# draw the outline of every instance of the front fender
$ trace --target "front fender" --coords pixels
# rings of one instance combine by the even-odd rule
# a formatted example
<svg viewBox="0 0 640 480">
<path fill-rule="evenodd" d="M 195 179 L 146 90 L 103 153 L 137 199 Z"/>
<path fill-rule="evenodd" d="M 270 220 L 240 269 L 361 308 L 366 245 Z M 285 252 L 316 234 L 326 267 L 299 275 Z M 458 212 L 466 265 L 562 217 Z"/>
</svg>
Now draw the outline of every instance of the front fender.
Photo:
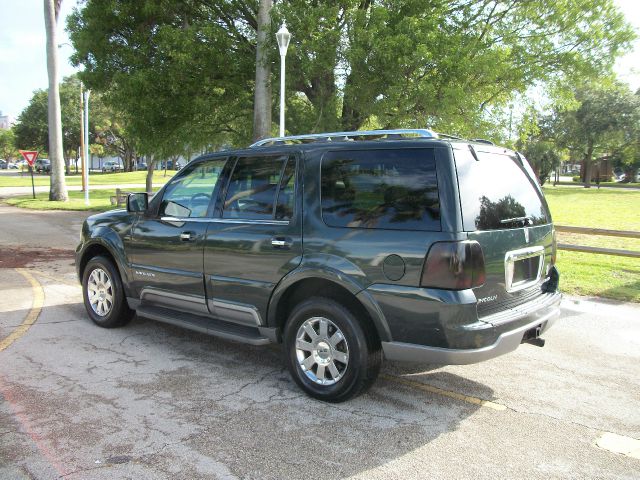
<svg viewBox="0 0 640 480">
<path fill-rule="evenodd" d="M 91 230 L 89 238 L 82 245 L 76 256 L 79 276 L 81 276 L 80 265 L 84 265 L 89 259 L 87 257 L 94 246 L 98 245 L 107 250 L 112 257 L 120 274 L 125 292 L 129 292 L 130 276 L 130 270 L 125 251 L 122 239 L 118 233 L 108 226 L 100 226 Z"/>
</svg>

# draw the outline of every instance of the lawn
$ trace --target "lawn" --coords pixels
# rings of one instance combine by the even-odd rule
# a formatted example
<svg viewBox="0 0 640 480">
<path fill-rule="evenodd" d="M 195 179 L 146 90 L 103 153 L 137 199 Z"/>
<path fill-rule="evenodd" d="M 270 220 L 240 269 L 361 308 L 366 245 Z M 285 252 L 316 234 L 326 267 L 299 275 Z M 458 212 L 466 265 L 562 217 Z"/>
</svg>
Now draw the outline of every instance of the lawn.
<svg viewBox="0 0 640 480">
<path fill-rule="evenodd" d="M 640 191 L 604 189 L 588 189 L 569 187 L 555 187 L 549 186 L 544 189 L 555 224 L 621 230 L 640 231 Z M 640 302 L 640 259 L 616 256 L 591 254 L 578 252 L 558 251 L 558 267 L 561 273 L 561 290 L 570 294 L 597 296 L 621 300 Z M 565 243 L 640 251 L 640 239 L 600 236 L 592 236 L 558 233 L 558 242 Z"/>
<path fill-rule="evenodd" d="M 139 171 L 137 172 L 103 173 L 93 172 L 89 175 L 89 185 L 114 185 L 145 184 L 147 171 Z M 17 172 L 13 174 L 4 174 L 0 175 L 0 187 L 31 187 L 31 179 L 28 172 L 21 173 Z M 172 177 L 177 172 L 168 170 L 166 176 L 164 176 L 164 170 L 156 170 L 153 175 L 153 183 L 158 186 L 162 185 Z M 74 173 L 65 177 L 67 186 L 78 186 L 82 185 L 82 175 Z M 48 186 L 50 183 L 49 175 L 37 174 L 34 173 L 34 184 L 37 186 Z"/>
<path fill-rule="evenodd" d="M 84 192 L 80 191 L 69 191 L 69 202 L 48 201 L 48 193 L 37 193 L 34 200 L 31 195 L 27 196 L 12 197 L 4 200 L 5 203 L 23 208 L 42 210 L 68 210 L 83 211 L 87 210 L 98 211 L 104 211 L 117 208 L 111 204 L 110 199 L 115 193 L 112 189 L 106 190 L 90 190 L 90 206 L 85 205 L 84 198 Z M 144 189 L 132 189 L 129 191 L 144 191 Z"/>
</svg>

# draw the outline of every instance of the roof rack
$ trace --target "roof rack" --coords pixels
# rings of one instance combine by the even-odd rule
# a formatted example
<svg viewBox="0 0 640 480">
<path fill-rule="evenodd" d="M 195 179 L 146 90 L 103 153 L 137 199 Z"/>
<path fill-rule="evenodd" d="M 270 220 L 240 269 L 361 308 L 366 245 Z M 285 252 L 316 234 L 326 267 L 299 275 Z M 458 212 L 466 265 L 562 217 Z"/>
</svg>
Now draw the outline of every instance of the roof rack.
<svg viewBox="0 0 640 480">
<path fill-rule="evenodd" d="M 464 138 L 462 137 L 450 134 L 438 133 L 439 137 L 446 139 L 459 140 L 464 140 Z"/>
<path fill-rule="evenodd" d="M 387 140 L 417 137 L 422 138 L 438 138 L 438 134 L 428 129 L 399 129 L 395 130 L 378 130 L 364 131 L 336 132 L 304 135 L 280 137 L 262 139 L 250 146 L 251 148 L 265 146 L 291 144 L 299 144 L 323 142 L 333 142 L 356 141 L 385 139 Z"/>
<path fill-rule="evenodd" d="M 470 140 L 477 143 L 480 143 L 490 145 L 495 145 L 495 143 L 489 140 L 480 138 L 475 138 Z"/>
</svg>

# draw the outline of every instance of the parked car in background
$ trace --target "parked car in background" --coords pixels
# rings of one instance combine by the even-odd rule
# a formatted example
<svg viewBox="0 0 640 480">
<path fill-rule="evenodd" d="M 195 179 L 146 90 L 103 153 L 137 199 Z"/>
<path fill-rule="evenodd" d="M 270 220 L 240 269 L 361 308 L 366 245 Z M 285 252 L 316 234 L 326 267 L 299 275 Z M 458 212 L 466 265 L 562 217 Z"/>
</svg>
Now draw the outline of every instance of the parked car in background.
<svg viewBox="0 0 640 480">
<path fill-rule="evenodd" d="M 117 162 L 113 161 L 108 161 L 103 165 L 102 170 L 103 173 L 110 172 L 117 172 L 121 170 L 122 170 L 122 166 Z"/>
<path fill-rule="evenodd" d="M 34 166 L 34 170 L 38 173 L 50 173 L 51 171 L 51 164 L 49 159 L 42 158 L 44 159 L 37 159 L 35 162 Z"/>
<path fill-rule="evenodd" d="M 165 161 L 161 162 L 157 168 L 159 170 L 164 170 L 165 168 L 168 170 L 181 170 L 179 169 L 183 166 L 182 165 L 179 161 L 175 162 L 172 160 L 167 160 L 169 161 Z"/>
<path fill-rule="evenodd" d="M 17 163 L 9 163 L 7 166 L 8 169 L 18 169 L 20 168 Z"/>
<path fill-rule="evenodd" d="M 148 166 L 145 162 L 141 161 L 136 164 L 136 170 L 147 170 Z"/>
<path fill-rule="evenodd" d="M 7 169 L 7 163 L 4 159 L 0 159 L 0 169 Z"/>
<path fill-rule="evenodd" d="M 99 327 L 112 328 L 127 324 L 136 312 L 140 316 L 255 345 L 282 343 L 291 378 L 308 394 L 325 401 L 342 402 L 366 390 L 377 377 L 382 359 L 438 364 L 468 364 L 482 361 L 513 351 L 522 343 L 545 344 L 540 337 L 560 315 L 555 232 L 544 194 L 527 160 L 517 152 L 478 141 L 468 141 L 423 130 L 328 133 L 261 140 L 248 149 L 204 155 L 192 161 L 151 198 L 144 192 L 129 195 L 126 210 L 115 210 L 91 216 L 84 222 L 75 259 L 87 314 Z M 521 381 L 527 382 L 531 372 L 523 372 Z"/>
</svg>

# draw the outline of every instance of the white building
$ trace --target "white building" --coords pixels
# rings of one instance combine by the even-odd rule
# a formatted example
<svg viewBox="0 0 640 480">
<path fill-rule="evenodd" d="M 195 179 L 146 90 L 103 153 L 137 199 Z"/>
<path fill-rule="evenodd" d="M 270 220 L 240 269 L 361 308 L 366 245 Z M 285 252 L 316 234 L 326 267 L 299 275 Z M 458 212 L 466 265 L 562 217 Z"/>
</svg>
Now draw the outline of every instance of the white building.
<svg viewBox="0 0 640 480">
<path fill-rule="evenodd" d="M 0 129 L 9 129 L 14 123 L 14 119 L 9 115 L 3 115 L 1 110 L 0 112 Z"/>
</svg>

